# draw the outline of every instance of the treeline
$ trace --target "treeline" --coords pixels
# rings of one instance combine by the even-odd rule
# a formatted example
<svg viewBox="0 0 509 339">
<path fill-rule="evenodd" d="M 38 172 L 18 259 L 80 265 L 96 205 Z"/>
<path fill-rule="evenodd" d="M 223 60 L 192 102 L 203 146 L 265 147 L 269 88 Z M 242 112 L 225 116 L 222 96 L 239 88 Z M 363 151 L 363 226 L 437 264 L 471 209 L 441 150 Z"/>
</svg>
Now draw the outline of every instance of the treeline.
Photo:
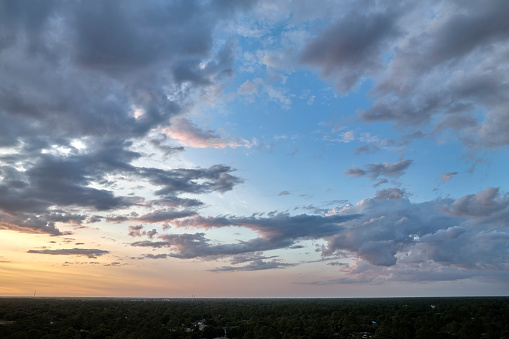
<svg viewBox="0 0 509 339">
<path fill-rule="evenodd" d="M 504 338 L 509 339 L 509 298 L 403 298 L 381 299 L 188 299 L 163 300 L 147 299 L 130 300 L 108 299 L 34 299 L 0 298 L 0 338 L 73 338 L 77 339 L 186 338 L 375 338 Z"/>
</svg>

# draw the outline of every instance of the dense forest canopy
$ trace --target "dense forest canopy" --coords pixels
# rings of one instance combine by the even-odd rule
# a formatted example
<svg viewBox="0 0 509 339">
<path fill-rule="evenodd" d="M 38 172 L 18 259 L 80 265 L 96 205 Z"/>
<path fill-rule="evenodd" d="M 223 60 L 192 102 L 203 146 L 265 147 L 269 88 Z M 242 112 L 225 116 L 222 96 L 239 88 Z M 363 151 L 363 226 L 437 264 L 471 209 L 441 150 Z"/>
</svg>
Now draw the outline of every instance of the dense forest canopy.
<svg viewBox="0 0 509 339">
<path fill-rule="evenodd" d="M 494 297 L 470 298 L 402 298 L 380 299 L 137 299 L 90 299 L 0 298 L 0 338 L 81 338 L 85 339 L 114 338 L 319 338 L 509 338 L 509 298 Z"/>
</svg>

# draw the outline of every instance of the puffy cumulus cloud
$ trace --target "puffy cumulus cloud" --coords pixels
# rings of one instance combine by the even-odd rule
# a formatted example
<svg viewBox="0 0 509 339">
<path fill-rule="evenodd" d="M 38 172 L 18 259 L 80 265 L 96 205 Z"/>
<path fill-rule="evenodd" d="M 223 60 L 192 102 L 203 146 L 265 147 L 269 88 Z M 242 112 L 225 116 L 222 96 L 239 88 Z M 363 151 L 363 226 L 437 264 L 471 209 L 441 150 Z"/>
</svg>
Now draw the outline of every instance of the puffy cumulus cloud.
<svg viewBox="0 0 509 339">
<path fill-rule="evenodd" d="M 251 147 L 249 141 L 237 138 L 239 140 L 233 141 L 228 141 L 224 139 L 213 130 L 203 130 L 186 118 L 179 118 L 172 121 L 172 125 L 164 130 L 169 136 L 179 141 L 183 145 L 198 148 L 220 148 L 230 147 L 234 148 L 239 147 Z"/>
<path fill-rule="evenodd" d="M 418 246 L 417 250 L 421 250 L 419 247 L 424 247 L 427 252 L 429 259 L 441 264 L 454 266 L 466 269 L 484 269 L 488 268 L 497 269 L 507 269 L 507 259 L 509 255 L 509 250 L 506 245 L 509 238 L 509 233 L 505 230 L 478 230 L 463 226 L 454 226 L 425 236 L 421 239 L 422 243 Z"/>
<path fill-rule="evenodd" d="M 347 205 L 341 208 L 336 208 L 332 212 L 341 215 L 349 215 L 353 213 L 362 216 L 342 223 L 344 229 L 337 234 L 327 238 L 327 245 L 322 248 L 322 254 L 326 256 L 351 253 L 357 258 L 357 264 L 351 267 L 343 266 L 340 271 L 346 273 L 348 277 L 330 281 L 330 283 L 345 283 L 349 279 L 353 282 L 374 282 L 386 279 L 416 281 L 424 276 L 417 271 L 429 272 L 429 277 L 423 280 L 452 280 L 483 276 L 492 276 L 497 279 L 502 278 L 497 272 L 508 268 L 509 251 L 504 244 L 509 236 L 509 225 L 507 221 L 509 210 L 509 198 L 500 196 L 497 188 L 488 188 L 483 191 L 455 199 L 442 199 L 418 203 L 413 203 L 398 191 L 396 196 L 380 199 L 388 194 L 388 190 L 378 192 L 375 197 L 362 200 L 355 205 Z"/>
<path fill-rule="evenodd" d="M 407 169 L 412 163 L 412 160 L 401 160 L 393 164 L 385 163 L 378 163 L 370 164 L 366 165 L 366 169 L 362 169 L 356 166 L 352 168 L 347 169 L 344 173 L 348 175 L 356 177 L 369 176 L 371 180 L 376 180 L 379 176 L 386 177 L 390 177 L 397 178 L 403 175 Z"/>
<path fill-rule="evenodd" d="M 454 203 L 447 209 L 452 215 L 459 216 L 467 216 L 474 217 L 481 220 L 488 218 L 498 217 L 500 219 L 508 213 L 509 200 L 505 197 L 500 197 L 499 188 L 489 187 L 475 194 L 468 194 L 454 201 Z M 505 221 L 501 226 L 508 224 Z"/>
<path fill-rule="evenodd" d="M 30 250 L 26 253 L 42 254 L 53 255 L 65 255 L 82 256 L 86 256 L 94 259 L 100 256 L 110 253 L 109 251 L 97 249 L 86 249 L 74 248 L 72 249 L 59 249 L 53 250 L 49 249 L 35 250 Z"/>
<path fill-rule="evenodd" d="M 171 1 L 163 3 L 156 1 L 71 2 L 51 1 L 35 4 L 29 1 L 17 1 L 13 3 L 2 2 L 0 13 L 0 62 L 3 66 L 0 84 L 0 146 L 15 152 L 0 152 L 0 227 L 25 232 L 61 235 L 51 211 L 76 209 L 85 215 L 91 211 L 111 211 L 141 204 L 142 199 L 118 195 L 115 190 L 117 176 L 140 178 L 165 188 L 157 194 L 160 204 L 179 206 L 201 206 L 200 200 L 178 197 L 181 192 L 198 193 L 229 190 L 238 181 L 224 168 L 167 171 L 150 168 L 136 168 L 132 162 L 145 156 L 133 150 L 134 142 L 145 138 L 167 155 L 182 150 L 168 145 L 161 138 L 155 139 L 150 136 L 169 126 L 171 118 L 188 111 L 200 100 L 209 100 L 224 87 L 232 73 L 234 46 L 229 42 L 215 42 L 213 35 L 216 27 L 226 20 L 230 20 L 251 6 L 251 2 L 199 2 Z M 60 223 L 72 222 L 61 219 Z"/>
</svg>

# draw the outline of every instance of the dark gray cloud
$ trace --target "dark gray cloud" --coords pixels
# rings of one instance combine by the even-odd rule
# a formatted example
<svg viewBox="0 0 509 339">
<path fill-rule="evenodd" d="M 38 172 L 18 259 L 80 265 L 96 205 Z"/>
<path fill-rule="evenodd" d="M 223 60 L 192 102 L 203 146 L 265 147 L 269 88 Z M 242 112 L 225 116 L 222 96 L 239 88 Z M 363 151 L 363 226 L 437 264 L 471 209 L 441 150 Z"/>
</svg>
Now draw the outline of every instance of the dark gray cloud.
<svg viewBox="0 0 509 339">
<path fill-rule="evenodd" d="M 115 195 L 111 189 L 99 189 L 88 186 L 94 181 L 101 181 L 108 174 L 123 174 L 130 177 L 147 180 L 158 188 L 155 194 L 161 197 L 156 203 L 167 205 L 200 206 L 202 203 L 195 199 L 179 198 L 177 194 L 184 193 L 202 194 L 215 191 L 224 192 L 230 190 L 242 180 L 230 174 L 234 170 L 229 167 L 217 165 L 206 169 L 184 169 L 166 170 L 151 168 L 138 168 L 129 164 L 132 160 L 138 158 L 138 154 L 124 149 L 117 143 L 110 142 L 87 154 L 74 154 L 66 156 L 58 156 L 43 154 L 31 159 L 27 165 L 33 166 L 23 173 L 10 166 L 0 166 L 0 175 L 3 180 L 0 184 L 0 210 L 11 216 L 2 222 L 3 227 L 29 232 L 40 231 L 58 235 L 59 231 L 55 229 L 55 222 L 81 222 L 87 217 L 83 215 L 71 215 L 65 212 L 59 215 L 49 211 L 50 207 L 57 206 L 61 209 L 79 207 L 98 211 L 113 210 L 131 206 L 141 203 L 139 199 Z M 121 222 L 129 220 L 133 216 L 117 216 L 109 221 Z M 116 158 L 109 155 L 114 153 Z"/>
<path fill-rule="evenodd" d="M 152 206 L 164 206 L 169 208 L 184 207 L 201 207 L 204 203 L 196 199 L 184 198 L 171 194 L 162 197 L 158 199 L 147 201 L 147 205 Z"/>
<path fill-rule="evenodd" d="M 340 93 L 347 93 L 363 82 L 372 81 L 373 87 L 369 94 L 372 106 L 366 109 L 360 109 L 355 113 L 367 122 L 394 122 L 399 129 L 432 126 L 433 136 L 449 129 L 473 150 L 494 149 L 509 145 L 508 128 L 508 109 L 509 95 L 507 82 L 509 27 L 506 18 L 509 13 L 509 6 L 505 0 L 491 0 L 480 3 L 475 1 L 461 1 L 439 2 L 430 0 L 408 3 L 390 1 L 383 4 L 375 1 L 351 2 L 335 4 L 339 9 L 321 17 L 326 25 L 315 37 L 307 41 L 300 52 L 300 63 L 318 69 L 322 77 L 333 82 Z M 364 147 L 357 152 L 365 152 L 375 150 Z"/>
<path fill-rule="evenodd" d="M 255 253 L 250 253 L 237 255 L 232 257 L 230 261 L 231 265 L 235 265 L 248 262 L 252 262 L 260 260 L 273 259 L 279 257 L 277 256 L 265 256 L 264 257 L 263 252 L 253 252 Z"/>
<path fill-rule="evenodd" d="M 166 254 L 156 254 L 158 255 L 150 254 L 144 254 L 144 258 L 153 259 L 165 259 L 169 256 Z"/>
<path fill-rule="evenodd" d="M 146 232 L 142 231 L 144 228 L 144 226 L 142 225 L 138 225 L 134 226 L 129 226 L 128 229 L 128 235 L 132 237 L 140 237 L 146 234 L 144 233 Z"/>
<path fill-rule="evenodd" d="M 277 259 L 279 256 L 264 256 L 262 252 L 253 252 L 255 253 L 250 253 L 235 255 L 231 257 L 230 263 L 237 266 L 223 266 L 208 270 L 214 272 L 225 272 L 248 271 L 253 271 L 275 269 L 282 269 L 292 267 L 296 264 L 283 263 L 281 259 Z M 246 264 L 244 265 L 239 265 L 240 264 Z"/>
<path fill-rule="evenodd" d="M 359 216 L 354 215 L 344 216 L 335 216 L 301 215 L 293 216 L 283 213 L 278 213 L 265 217 L 210 217 L 204 218 L 198 215 L 190 218 L 175 220 L 175 226 L 182 228 L 194 227 L 207 229 L 236 226 L 247 228 L 257 232 L 259 237 L 246 241 L 228 244 L 215 244 L 205 237 L 205 233 L 163 234 L 157 237 L 163 241 L 149 241 L 133 242 L 131 246 L 160 248 L 165 247 L 173 249 L 169 256 L 185 259 L 200 257 L 235 256 L 250 253 L 286 248 L 293 246 L 297 240 L 306 239 L 318 239 L 338 233 L 342 228 L 341 223 Z"/>
<path fill-rule="evenodd" d="M 148 213 L 137 218 L 138 221 L 151 223 L 158 222 L 167 222 L 171 221 L 175 219 L 183 218 L 191 216 L 197 214 L 197 212 L 191 211 L 178 211 L 164 210 L 154 211 L 155 212 Z"/>
<path fill-rule="evenodd" d="M 156 195 L 173 197 L 177 193 L 192 193 L 196 194 L 205 193 L 216 191 L 223 193 L 232 189 L 235 185 L 243 182 L 241 179 L 230 174 L 235 170 L 228 166 L 220 165 L 214 165 L 207 169 L 183 169 L 165 170 L 154 168 L 140 168 L 136 169 L 136 174 L 140 177 L 148 179 L 149 183 L 162 187 L 155 192 Z"/>
<path fill-rule="evenodd" d="M 393 121 L 402 126 L 424 125 L 433 122 L 435 133 L 448 128 L 456 130 L 466 144 L 474 149 L 494 148 L 509 145 L 509 138 L 502 131 L 507 129 L 507 105 L 509 98 L 507 90 L 507 43 L 509 39 L 509 26 L 505 18 L 509 12 L 509 7 L 505 1 L 491 0 L 481 4 L 474 1 L 441 3 L 432 9 L 433 15 L 428 18 L 421 17 L 419 25 L 409 25 L 406 34 L 392 41 L 394 48 L 385 51 L 393 54 L 387 69 L 379 78 L 371 93 L 374 103 L 372 107 L 358 112 L 364 121 Z M 405 15 L 410 18 L 429 4 L 423 1 L 413 12 L 409 12 Z M 483 117 L 473 114 L 478 107 L 483 107 Z"/>
<path fill-rule="evenodd" d="M 29 1 L 18 1 L 14 3 L 4 2 L 0 3 L 0 61 L 2 65 L 0 85 L 0 146 L 12 148 L 14 153 L 0 154 L 0 199 L 1 227 L 26 232 L 38 232 L 61 235 L 54 222 L 72 222 L 51 215 L 51 209 L 78 209 L 84 215 L 91 211 L 108 211 L 126 208 L 143 202 L 141 198 L 120 196 L 114 193 L 116 179 L 108 179 L 119 175 L 144 179 L 159 187 L 157 203 L 176 206 L 201 206 L 202 202 L 193 198 L 179 198 L 179 193 L 225 192 L 241 181 L 225 167 L 169 171 L 134 167 L 131 162 L 144 156 L 132 150 L 134 142 L 146 137 L 166 155 L 183 150 L 167 144 L 164 137 L 153 138 L 161 128 L 170 126 L 170 119 L 191 108 L 195 101 L 214 87 L 221 87 L 230 76 L 234 59 L 232 42 L 214 45 L 212 35 L 217 25 L 249 7 L 252 2 L 232 3 L 227 8 L 221 3 L 192 3 L 184 1 L 157 2 L 115 1 L 104 3 L 98 1 L 82 2 L 47 1 L 35 4 Z"/>
<path fill-rule="evenodd" d="M 157 233 L 158 235 L 158 233 L 156 229 L 152 229 L 152 230 L 146 232 L 146 234 L 149 239 L 153 239 L 153 238 Z"/>
<path fill-rule="evenodd" d="M 166 134 L 160 133 L 150 139 L 149 142 L 151 145 L 162 151 L 163 155 L 163 156 L 167 156 L 184 151 L 184 147 L 180 146 L 173 146 L 169 143 L 169 139 L 170 139 Z"/>
<path fill-rule="evenodd" d="M 255 271 L 273 269 L 282 269 L 292 267 L 296 264 L 283 263 L 277 260 L 265 261 L 261 260 L 256 260 L 246 265 L 240 266 L 224 266 L 215 268 L 208 271 L 215 272 L 226 272 L 247 271 Z"/>
<path fill-rule="evenodd" d="M 393 164 L 385 163 L 380 163 L 368 164 L 364 170 L 356 166 L 345 171 L 345 174 L 356 177 L 366 176 L 365 175 L 369 176 L 371 180 L 376 180 L 379 176 L 386 177 L 390 177 L 397 178 L 404 174 L 408 167 L 412 164 L 412 160 L 401 160 Z"/>
<path fill-rule="evenodd" d="M 90 258 L 96 258 L 99 256 L 110 253 L 109 251 L 97 249 L 86 249 L 75 248 L 71 249 L 60 249 L 52 250 L 48 249 L 38 250 L 30 250 L 26 253 L 44 254 L 53 255 L 67 255 L 82 256 L 86 256 Z"/>
<path fill-rule="evenodd" d="M 381 56 L 391 39 L 398 35 L 397 19 L 399 12 L 396 6 L 388 6 L 385 8 L 375 9 L 368 11 L 353 10 L 344 14 L 338 21 L 327 28 L 305 46 L 300 57 L 302 62 L 320 69 L 322 77 L 334 81 L 336 88 L 344 94 L 360 83 L 361 78 L 371 75 L 381 67 Z"/>
<path fill-rule="evenodd" d="M 153 229 L 149 231 L 145 231 L 143 225 L 136 225 L 134 226 L 129 226 L 128 229 L 128 235 L 132 237 L 139 237 L 146 236 L 150 239 L 151 239 L 158 233 L 156 229 Z"/>
</svg>

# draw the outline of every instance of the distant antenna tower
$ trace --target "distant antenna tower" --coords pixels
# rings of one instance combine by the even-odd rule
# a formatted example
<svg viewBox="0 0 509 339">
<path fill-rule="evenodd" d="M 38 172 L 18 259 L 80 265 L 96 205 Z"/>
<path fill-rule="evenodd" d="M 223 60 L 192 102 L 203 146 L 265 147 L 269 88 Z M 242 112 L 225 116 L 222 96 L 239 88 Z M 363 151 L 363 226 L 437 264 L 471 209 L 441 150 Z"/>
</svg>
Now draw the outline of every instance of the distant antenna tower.
<svg viewBox="0 0 509 339">
<path fill-rule="evenodd" d="M 34 299 L 36 296 L 36 289 L 34 292 Z"/>
</svg>

